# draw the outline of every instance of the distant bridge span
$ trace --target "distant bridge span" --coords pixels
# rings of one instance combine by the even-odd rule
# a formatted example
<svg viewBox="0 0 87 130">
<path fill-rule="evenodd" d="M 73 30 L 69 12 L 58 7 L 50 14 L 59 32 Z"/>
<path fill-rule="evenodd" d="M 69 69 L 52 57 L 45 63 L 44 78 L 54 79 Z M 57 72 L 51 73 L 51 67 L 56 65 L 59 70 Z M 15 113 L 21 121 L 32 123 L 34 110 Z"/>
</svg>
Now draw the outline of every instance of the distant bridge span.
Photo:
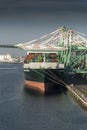
<svg viewBox="0 0 87 130">
<path fill-rule="evenodd" d="M 21 48 L 15 45 L 0 45 L 0 48 L 17 48 L 21 49 Z"/>
</svg>

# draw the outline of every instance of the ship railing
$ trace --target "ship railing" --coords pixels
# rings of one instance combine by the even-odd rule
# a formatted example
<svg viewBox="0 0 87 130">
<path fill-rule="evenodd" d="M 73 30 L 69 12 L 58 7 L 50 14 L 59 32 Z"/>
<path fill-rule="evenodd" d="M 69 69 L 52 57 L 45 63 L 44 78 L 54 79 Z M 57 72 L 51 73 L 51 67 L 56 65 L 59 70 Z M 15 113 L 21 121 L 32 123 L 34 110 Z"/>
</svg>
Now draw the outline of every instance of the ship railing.
<svg viewBox="0 0 87 130">
<path fill-rule="evenodd" d="M 38 62 L 40 63 L 36 62 L 31 62 L 27 64 L 26 62 L 24 65 L 25 70 L 26 69 L 30 68 L 31 69 L 38 69 L 43 68 L 48 69 L 46 68 L 53 69 L 60 69 L 58 68 L 63 69 L 64 69 L 64 64 L 60 64 L 57 62 Z"/>
</svg>

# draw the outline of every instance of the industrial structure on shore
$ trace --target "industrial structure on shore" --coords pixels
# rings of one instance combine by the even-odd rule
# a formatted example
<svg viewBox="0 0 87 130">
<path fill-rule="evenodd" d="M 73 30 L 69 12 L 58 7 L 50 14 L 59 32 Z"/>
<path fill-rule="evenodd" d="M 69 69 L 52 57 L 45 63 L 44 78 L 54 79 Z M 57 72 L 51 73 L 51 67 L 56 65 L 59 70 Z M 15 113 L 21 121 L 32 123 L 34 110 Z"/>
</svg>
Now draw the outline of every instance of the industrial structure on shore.
<svg viewBox="0 0 87 130">
<path fill-rule="evenodd" d="M 13 56 L 7 53 L 8 54 L 0 55 L 0 63 L 23 63 L 23 59 L 24 61 L 23 57 Z"/>
<path fill-rule="evenodd" d="M 50 50 L 51 54 L 53 52 L 57 52 L 58 54 L 58 64 L 62 64 L 64 65 L 64 69 L 69 69 L 67 70 L 72 71 L 76 73 L 80 73 L 84 76 L 86 76 L 87 70 L 87 36 L 76 31 L 71 29 L 66 28 L 63 26 L 57 29 L 57 30 L 53 32 L 43 36 L 39 38 L 23 44 L 24 43 L 21 43 L 14 46 L 17 47 L 18 47 L 28 51 L 29 52 L 40 52 L 38 53 L 42 52 L 40 53 L 49 52 Z"/>
</svg>

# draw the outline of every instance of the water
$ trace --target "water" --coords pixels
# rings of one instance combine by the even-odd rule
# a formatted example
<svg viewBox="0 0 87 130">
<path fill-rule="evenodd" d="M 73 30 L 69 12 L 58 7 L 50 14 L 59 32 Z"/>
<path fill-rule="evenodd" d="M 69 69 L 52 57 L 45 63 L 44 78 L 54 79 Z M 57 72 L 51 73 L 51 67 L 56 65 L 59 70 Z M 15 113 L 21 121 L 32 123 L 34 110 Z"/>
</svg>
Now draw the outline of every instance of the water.
<svg viewBox="0 0 87 130">
<path fill-rule="evenodd" d="M 0 64 L 0 130 L 87 130 L 87 112 L 82 109 L 69 95 L 63 93 L 61 94 L 52 95 L 44 96 L 41 95 L 36 93 L 26 91 L 24 88 L 24 77 L 22 65 L 12 64 Z"/>
</svg>

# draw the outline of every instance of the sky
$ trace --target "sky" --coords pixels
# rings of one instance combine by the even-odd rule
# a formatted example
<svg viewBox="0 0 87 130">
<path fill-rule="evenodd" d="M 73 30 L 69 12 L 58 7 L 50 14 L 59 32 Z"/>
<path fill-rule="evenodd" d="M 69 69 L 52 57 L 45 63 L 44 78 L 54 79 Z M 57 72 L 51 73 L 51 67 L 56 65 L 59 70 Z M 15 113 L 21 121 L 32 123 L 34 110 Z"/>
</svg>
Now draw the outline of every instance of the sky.
<svg viewBox="0 0 87 130">
<path fill-rule="evenodd" d="M 22 42 L 27 42 L 34 39 L 38 38 L 43 35 L 47 34 L 55 30 L 59 27 L 61 26 L 65 26 L 73 29 L 87 35 L 87 0 L 0 0 L 0 44 L 12 44 L 10 45 L 16 44 Z"/>
</svg>

